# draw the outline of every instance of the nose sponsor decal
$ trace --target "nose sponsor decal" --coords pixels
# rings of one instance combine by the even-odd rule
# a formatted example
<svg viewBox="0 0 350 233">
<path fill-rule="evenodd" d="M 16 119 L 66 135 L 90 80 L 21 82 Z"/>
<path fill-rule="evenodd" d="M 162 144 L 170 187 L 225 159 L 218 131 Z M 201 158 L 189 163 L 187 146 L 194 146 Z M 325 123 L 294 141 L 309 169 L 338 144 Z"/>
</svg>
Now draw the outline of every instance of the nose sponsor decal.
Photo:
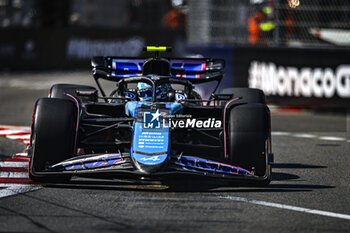
<svg viewBox="0 0 350 233">
<path fill-rule="evenodd" d="M 160 159 L 160 157 L 158 156 L 154 156 L 150 157 L 141 157 L 140 160 L 143 161 L 153 161 L 153 162 L 161 160 Z"/>
</svg>

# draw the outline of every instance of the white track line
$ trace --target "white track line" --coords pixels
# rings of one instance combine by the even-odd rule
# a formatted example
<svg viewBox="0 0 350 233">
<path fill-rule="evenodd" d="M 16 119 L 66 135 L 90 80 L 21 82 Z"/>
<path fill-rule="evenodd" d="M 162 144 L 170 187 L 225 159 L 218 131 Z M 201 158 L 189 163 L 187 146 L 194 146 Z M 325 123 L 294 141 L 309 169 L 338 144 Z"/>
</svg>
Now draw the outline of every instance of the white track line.
<svg viewBox="0 0 350 233">
<path fill-rule="evenodd" d="M 0 187 L 7 187 L 4 189 L 0 189 L 0 198 L 2 198 L 19 194 L 32 191 L 37 190 L 41 188 L 42 187 L 38 185 L 24 184 L 0 184 Z"/>
<path fill-rule="evenodd" d="M 290 136 L 298 138 L 314 138 L 319 140 L 332 141 L 341 141 L 350 142 L 350 140 L 347 140 L 347 138 L 331 136 L 318 136 L 313 134 L 299 133 L 295 133 L 279 131 L 274 131 L 276 132 L 271 132 L 271 135 L 276 136 Z"/>
<path fill-rule="evenodd" d="M 5 125 L 1 124 L 0 126 L 1 128 L 16 129 L 22 129 L 29 130 L 30 132 L 31 127 L 29 126 L 25 126 L 11 125 Z"/>
<path fill-rule="evenodd" d="M 15 130 L 0 130 L 0 135 L 4 135 L 5 136 L 14 134 L 23 133 L 27 133 L 22 130 L 17 130 L 17 129 Z"/>
<path fill-rule="evenodd" d="M 30 136 L 32 135 L 29 134 L 27 135 L 19 135 L 21 136 L 17 135 L 7 135 L 6 137 L 10 139 L 20 139 L 24 140 L 25 139 L 30 140 Z"/>
<path fill-rule="evenodd" d="M 289 132 L 281 132 L 277 131 L 275 132 L 271 132 L 272 135 L 281 136 L 287 136 L 292 134 Z"/>
<path fill-rule="evenodd" d="M 327 211 L 324 211 L 306 208 L 288 205 L 275 203 L 262 201 L 244 198 L 240 197 L 232 196 L 219 196 L 220 198 L 247 203 L 252 204 L 277 208 L 282 209 L 311 214 L 319 215 L 329 217 L 337 218 L 341 219 L 350 220 L 350 215 L 345 214 L 341 214 Z"/>
<path fill-rule="evenodd" d="M 30 143 L 30 140 L 23 140 L 22 142 L 27 145 L 31 144 Z"/>
<path fill-rule="evenodd" d="M 334 141 L 344 141 L 347 139 L 340 137 L 326 136 L 321 137 L 317 138 L 321 140 Z"/>
<path fill-rule="evenodd" d="M 28 168 L 28 162 L 26 161 L 21 162 L 17 161 L 0 161 L 0 178 L 3 179 L 28 179 L 29 181 L 28 172 L 19 172 L 5 171 L 1 171 L 2 168 Z M 28 144 L 30 140 L 30 131 L 31 133 L 30 127 L 12 126 L 4 125 L 0 125 L 0 127 L 5 129 L 0 130 L 0 135 L 11 139 L 22 141 L 23 143 Z M 0 198 L 2 198 L 19 194 L 26 192 L 32 191 L 42 188 L 38 185 L 28 184 L 21 184 L 5 183 L 0 185 Z M 23 155 L 28 153 L 22 152 Z M 15 134 L 21 134 L 19 135 L 13 135 Z"/>
<path fill-rule="evenodd" d="M 17 153 L 13 155 L 18 156 L 27 157 L 28 156 L 28 152 L 20 152 L 22 153 Z"/>
<path fill-rule="evenodd" d="M 291 136 L 295 137 L 302 138 L 316 138 L 316 135 L 308 134 L 294 134 Z"/>
<path fill-rule="evenodd" d="M 28 167 L 28 162 L 16 162 L 4 161 L 0 161 L 0 167 Z"/>
</svg>

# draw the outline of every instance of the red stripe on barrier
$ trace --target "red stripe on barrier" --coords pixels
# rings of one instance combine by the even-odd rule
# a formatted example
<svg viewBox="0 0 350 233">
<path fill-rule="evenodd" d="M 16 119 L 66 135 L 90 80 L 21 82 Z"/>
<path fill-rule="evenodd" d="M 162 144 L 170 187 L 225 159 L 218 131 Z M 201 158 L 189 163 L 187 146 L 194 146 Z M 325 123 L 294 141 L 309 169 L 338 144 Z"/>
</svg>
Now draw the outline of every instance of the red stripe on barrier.
<svg viewBox="0 0 350 233">
<path fill-rule="evenodd" d="M 270 107 L 270 108 L 271 113 L 290 113 L 295 114 L 305 112 L 305 109 L 297 107 L 278 107 L 272 106 L 274 107 Z"/>
<path fill-rule="evenodd" d="M 22 172 L 26 173 L 28 172 L 28 168 L 26 167 L 0 167 L 0 172 Z"/>
<path fill-rule="evenodd" d="M 4 160 L 4 161 L 9 162 L 29 162 L 30 158 L 29 157 L 25 157 L 21 156 L 21 157 L 14 156 L 14 157 Z"/>
<path fill-rule="evenodd" d="M 5 183 L 22 184 L 36 184 L 38 183 L 34 182 L 28 178 L 0 178 L 0 185 L 1 187 L 1 183 Z"/>
<path fill-rule="evenodd" d="M 20 139 L 16 139 L 14 140 L 21 141 L 29 141 L 29 139 L 24 139 L 18 138 Z"/>
<path fill-rule="evenodd" d="M 30 132 L 20 132 L 16 133 L 4 134 L 6 136 L 21 136 L 30 135 Z M 4 135 L 2 134 L 0 133 L 0 135 Z"/>
</svg>

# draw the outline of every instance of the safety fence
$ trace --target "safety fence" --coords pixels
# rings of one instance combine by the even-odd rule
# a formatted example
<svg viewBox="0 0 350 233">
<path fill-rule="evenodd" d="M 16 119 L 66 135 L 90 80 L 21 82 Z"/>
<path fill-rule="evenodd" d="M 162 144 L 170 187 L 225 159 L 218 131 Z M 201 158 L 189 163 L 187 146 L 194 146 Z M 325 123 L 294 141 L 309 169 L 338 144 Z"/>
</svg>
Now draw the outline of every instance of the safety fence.
<svg viewBox="0 0 350 233">
<path fill-rule="evenodd" d="M 198 44 L 235 44 L 267 46 L 278 46 L 282 45 L 301 46 L 350 46 L 350 1 L 336 0 L 236 0 L 205 0 L 201 1 L 189 0 L 189 8 L 187 30 L 187 38 L 190 43 Z"/>
</svg>

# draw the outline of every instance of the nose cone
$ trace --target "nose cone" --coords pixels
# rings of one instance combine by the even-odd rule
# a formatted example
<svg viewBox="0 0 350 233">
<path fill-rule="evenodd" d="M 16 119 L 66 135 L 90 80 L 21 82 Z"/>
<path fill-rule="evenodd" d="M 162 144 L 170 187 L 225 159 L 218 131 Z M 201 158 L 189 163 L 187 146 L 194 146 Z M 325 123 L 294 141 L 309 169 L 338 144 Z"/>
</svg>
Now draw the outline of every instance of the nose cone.
<svg viewBox="0 0 350 233">
<path fill-rule="evenodd" d="M 133 132 L 133 141 L 130 153 L 134 164 L 137 169 L 141 172 L 146 174 L 150 174 L 160 170 L 166 165 L 169 158 L 169 128 L 164 127 L 164 125 L 157 122 L 157 112 L 154 113 L 150 112 L 150 116 L 147 116 L 148 112 L 145 112 L 144 121 L 142 122 L 135 122 Z"/>
<path fill-rule="evenodd" d="M 149 175 L 156 172 L 161 170 L 164 166 L 166 166 L 168 159 L 168 154 L 158 155 L 151 155 L 153 156 L 147 155 L 141 155 L 136 152 L 136 154 L 134 151 L 133 156 L 133 161 L 136 168 L 142 173 Z"/>
</svg>

